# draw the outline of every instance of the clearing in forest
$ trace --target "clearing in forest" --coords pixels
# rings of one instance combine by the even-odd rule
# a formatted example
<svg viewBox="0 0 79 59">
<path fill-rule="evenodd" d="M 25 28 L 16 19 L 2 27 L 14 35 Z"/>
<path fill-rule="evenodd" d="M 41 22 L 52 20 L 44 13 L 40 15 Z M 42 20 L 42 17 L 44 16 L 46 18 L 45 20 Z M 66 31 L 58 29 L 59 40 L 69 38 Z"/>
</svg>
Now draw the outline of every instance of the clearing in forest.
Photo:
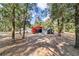
<svg viewBox="0 0 79 59">
<path fill-rule="evenodd" d="M 72 33 L 63 33 L 61 37 L 59 37 L 56 33 L 54 34 L 50 34 L 44 35 L 40 33 L 38 34 L 28 34 L 26 37 L 26 39 L 20 39 L 16 38 L 16 42 L 14 45 L 12 42 L 11 36 L 7 35 L 9 34 L 5 35 L 7 34 L 1 36 L 0 34 L 1 37 L 0 42 L 0 55 L 3 56 L 1 55 L 5 56 L 3 55 L 8 56 L 9 55 L 10 56 L 14 56 L 12 55 L 17 56 L 37 56 L 35 55 L 40 56 L 61 56 L 59 55 L 64 56 L 75 56 L 79 55 L 79 50 L 74 48 L 75 35 Z M 22 37 L 18 34 L 15 35 L 20 38 Z"/>
</svg>

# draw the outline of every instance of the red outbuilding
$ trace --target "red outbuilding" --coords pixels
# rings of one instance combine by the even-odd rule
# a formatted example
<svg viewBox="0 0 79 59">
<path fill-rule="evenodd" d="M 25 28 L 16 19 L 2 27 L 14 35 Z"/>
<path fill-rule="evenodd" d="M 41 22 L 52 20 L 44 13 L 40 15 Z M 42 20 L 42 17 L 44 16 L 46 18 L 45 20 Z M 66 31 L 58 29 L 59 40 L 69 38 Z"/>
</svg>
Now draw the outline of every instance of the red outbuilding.
<svg viewBox="0 0 79 59">
<path fill-rule="evenodd" d="M 32 32 L 33 34 L 37 33 L 41 33 L 43 28 L 43 26 L 39 25 L 32 27 Z"/>
</svg>

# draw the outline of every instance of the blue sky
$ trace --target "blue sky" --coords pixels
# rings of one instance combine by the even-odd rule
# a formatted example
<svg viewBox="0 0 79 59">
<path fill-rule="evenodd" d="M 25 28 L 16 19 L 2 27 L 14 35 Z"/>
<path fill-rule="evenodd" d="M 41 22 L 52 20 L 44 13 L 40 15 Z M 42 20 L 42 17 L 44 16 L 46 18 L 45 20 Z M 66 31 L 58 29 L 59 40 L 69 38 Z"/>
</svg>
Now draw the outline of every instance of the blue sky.
<svg viewBox="0 0 79 59">
<path fill-rule="evenodd" d="M 49 13 L 47 3 L 37 3 L 37 5 L 33 6 L 32 7 L 31 14 L 32 12 L 31 23 L 32 24 L 36 23 L 35 22 L 35 20 L 36 16 L 40 16 L 38 17 L 42 20 L 40 21 L 45 21 L 42 19 L 46 19 L 44 18 L 48 17 Z"/>
</svg>

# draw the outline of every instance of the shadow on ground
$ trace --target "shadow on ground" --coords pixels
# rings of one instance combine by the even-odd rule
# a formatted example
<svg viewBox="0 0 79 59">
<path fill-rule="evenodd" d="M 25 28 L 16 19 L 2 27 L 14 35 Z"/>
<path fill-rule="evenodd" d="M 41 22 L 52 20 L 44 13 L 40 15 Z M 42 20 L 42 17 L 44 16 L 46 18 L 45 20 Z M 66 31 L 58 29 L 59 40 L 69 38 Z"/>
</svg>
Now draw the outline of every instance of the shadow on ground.
<svg viewBox="0 0 79 59">
<path fill-rule="evenodd" d="M 73 45 L 74 41 L 73 35 L 72 37 L 71 37 L 66 34 L 65 34 L 60 37 L 55 34 L 53 35 L 54 34 L 48 35 L 43 35 L 43 36 L 38 34 L 36 35 L 37 34 L 30 36 L 26 37 L 26 39 L 17 39 L 15 44 L 11 43 L 11 40 L 10 40 L 6 42 L 2 42 L 1 46 L 2 45 L 0 48 L 0 55 L 3 56 L 32 56 L 30 55 L 35 56 L 35 55 L 42 56 L 72 56 L 79 55 L 79 50 L 78 50 L 73 47 L 74 43 Z"/>
</svg>

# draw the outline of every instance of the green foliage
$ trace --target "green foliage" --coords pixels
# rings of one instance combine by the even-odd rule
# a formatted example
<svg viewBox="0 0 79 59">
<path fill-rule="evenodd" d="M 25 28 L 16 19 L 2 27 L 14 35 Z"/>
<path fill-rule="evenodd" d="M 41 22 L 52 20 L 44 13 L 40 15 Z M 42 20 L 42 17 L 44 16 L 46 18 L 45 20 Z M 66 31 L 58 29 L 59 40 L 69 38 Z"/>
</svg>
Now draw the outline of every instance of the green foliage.
<svg viewBox="0 0 79 59">
<path fill-rule="evenodd" d="M 15 21 L 15 29 L 18 30 L 23 27 L 23 21 L 28 18 L 30 18 L 29 13 L 30 15 L 30 13 L 26 11 L 28 11 L 28 7 L 26 6 L 29 4 L 21 4 L 17 3 L 19 4 L 15 3 L 10 3 L 12 4 L 8 3 L 9 4 L 5 3 L 7 4 L 1 4 L 2 6 L 0 9 L 0 31 L 11 31 L 12 29 L 13 13 L 12 12 L 13 7 L 15 7 L 15 19 L 14 17 Z M 26 27 L 28 26 L 27 24 Z M 27 17 L 28 15 L 29 17 Z"/>
<path fill-rule="evenodd" d="M 64 29 L 62 29 L 66 32 L 74 32 L 75 30 L 75 25 L 74 27 L 75 20 L 74 22 L 74 17 L 75 13 L 74 15 L 75 11 L 74 4 L 60 4 L 62 3 L 58 4 L 54 3 L 54 4 L 49 5 L 51 10 L 51 19 L 47 22 L 45 22 L 39 21 L 34 24 L 37 25 L 39 24 L 42 25 L 46 28 L 52 27 L 50 28 L 52 28 L 56 31 L 60 30 L 58 28 L 57 20 L 59 19 L 59 23 L 62 24 L 61 18 L 63 15 L 64 19 L 64 22 L 63 20 L 64 25 L 63 23 Z M 0 23 L 0 31 L 11 31 L 12 29 L 12 7 L 13 9 L 12 4 L 1 4 L 3 7 L 0 8 L 0 20 L 1 18 Z M 30 13 L 29 8 L 30 10 L 29 6 L 28 9 L 26 5 L 31 5 L 32 7 L 32 4 L 14 4 L 15 8 L 16 6 L 15 14 L 16 18 L 15 16 L 15 24 L 16 30 L 18 30 L 23 27 L 23 21 L 26 17 L 30 19 L 31 14 Z M 35 25 L 31 25 L 33 26 L 26 25 L 26 27 L 30 27 L 30 28 Z M 61 28 L 61 25 L 60 26 Z"/>
<path fill-rule="evenodd" d="M 54 29 L 55 31 L 59 31 L 62 27 L 63 24 L 63 31 L 68 32 L 74 32 L 75 30 L 74 22 L 75 24 L 74 20 L 75 10 L 74 5 L 76 4 L 65 4 L 67 3 L 61 4 L 62 3 L 58 4 L 54 3 L 56 4 L 51 4 L 51 14 L 54 24 Z M 63 17 L 63 23 L 61 19 L 61 18 Z M 56 20 L 59 20 L 59 26 L 58 23 L 57 24 L 58 21 Z M 58 28 L 58 29 L 57 30 L 57 28 Z"/>
<path fill-rule="evenodd" d="M 12 27 L 12 25 L 10 21 L 9 20 L 3 21 L 4 20 L 0 21 L 0 31 L 7 32 L 7 31 L 11 31 Z"/>
</svg>

